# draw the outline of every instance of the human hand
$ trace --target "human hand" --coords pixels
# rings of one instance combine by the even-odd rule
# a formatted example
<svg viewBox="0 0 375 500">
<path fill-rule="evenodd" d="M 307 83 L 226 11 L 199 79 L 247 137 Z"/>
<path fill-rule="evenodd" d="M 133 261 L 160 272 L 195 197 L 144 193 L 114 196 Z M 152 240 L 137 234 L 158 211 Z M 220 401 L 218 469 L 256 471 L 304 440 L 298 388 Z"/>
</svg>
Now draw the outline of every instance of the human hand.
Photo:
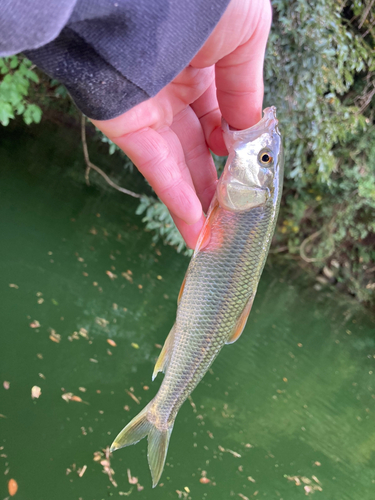
<svg viewBox="0 0 375 500">
<path fill-rule="evenodd" d="M 204 221 L 204 215 L 214 194 L 217 180 L 216 170 L 208 148 L 218 155 L 227 154 L 221 131 L 221 116 L 233 127 L 239 129 L 248 128 L 261 119 L 263 95 L 263 69 L 264 55 L 271 22 L 271 8 L 269 0 L 231 0 L 224 14 L 205 44 L 185 69 L 153 98 L 141 103 L 120 116 L 106 121 L 92 120 L 95 125 L 128 155 L 168 208 L 179 230 L 189 247 L 194 248 Z"/>
</svg>

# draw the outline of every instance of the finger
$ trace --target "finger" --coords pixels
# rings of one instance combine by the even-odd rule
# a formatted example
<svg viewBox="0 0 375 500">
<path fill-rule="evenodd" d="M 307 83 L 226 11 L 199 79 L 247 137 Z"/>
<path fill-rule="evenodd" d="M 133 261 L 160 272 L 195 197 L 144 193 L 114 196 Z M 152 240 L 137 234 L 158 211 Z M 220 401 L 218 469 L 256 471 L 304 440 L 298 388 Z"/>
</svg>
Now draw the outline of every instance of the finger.
<svg viewBox="0 0 375 500">
<path fill-rule="evenodd" d="M 172 214 L 172 216 L 177 228 L 182 236 L 186 243 L 189 248 L 194 249 L 196 245 L 198 238 L 203 227 L 205 222 L 205 218 L 202 213 L 202 216 L 200 220 L 194 224 L 189 225 L 181 219 Z"/>
<path fill-rule="evenodd" d="M 202 215 L 202 207 L 193 187 L 189 172 L 186 167 L 177 161 L 175 155 L 170 146 L 163 136 L 156 131 L 150 128 L 145 128 L 136 132 L 124 135 L 113 141 L 127 154 L 151 185 L 158 196 L 173 214 L 180 218 L 188 224 L 193 224 L 199 221 Z"/>
<path fill-rule="evenodd" d="M 203 129 L 206 141 L 210 149 L 216 154 L 223 157 L 227 152 L 223 138 L 221 127 L 221 113 L 216 94 L 216 87 L 214 79 L 211 84 L 201 97 L 198 98 L 191 106 L 200 121 L 201 125 Z"/>
<path fill-rule="evenodd" d="M 238 129 L 248 128 L 258 122 L 261 117 L 263 97 L 263 67 L 265 50 L 271 23 L 271 12 L 269 4 L 265 2 L 263 11 L 256 27 L 250 38 L 245 44 L 241 45 L 231 53 L 219 60 L 216 65 L 216 76 L 217 96 L 222 115 L 231 126 Z"/>
<path fill-rule="evenodd" d="M 216 188 L 217 176 L 216 169 L 211 155 L 207 146 L 200 122 L 193 110 L 188 107 L 176 116 L 171 128 L 178 138 L 184 154 L 186 164 L 190 172 L 191 176 L 196 192 L 206 213 Z"/>
</svg>

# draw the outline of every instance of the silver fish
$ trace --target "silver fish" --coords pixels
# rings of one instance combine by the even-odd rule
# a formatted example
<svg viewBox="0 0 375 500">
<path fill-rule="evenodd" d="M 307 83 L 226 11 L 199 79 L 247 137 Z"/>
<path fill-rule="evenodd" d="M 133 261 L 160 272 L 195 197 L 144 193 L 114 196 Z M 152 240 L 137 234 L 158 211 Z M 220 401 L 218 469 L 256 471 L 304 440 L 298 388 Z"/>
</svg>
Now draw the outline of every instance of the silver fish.
<svg viewBox="0 0 375 500">
<path fill-rule="evenodd" d="M 237 131 L 232 130 L 223 122 L 224 137 L 229 154 L 224 171 L 220 179 L 205 222 L 179 294 L 176 322 L 166 340 L 154 370 L 153 380 L 159 371 L 165 372 L 165 377 L 156 396 L 119 434 L 112 444 L 111 451 L 133 444 L 148 435 L 148 459 L 154 487 L 157 485 L 163 470 L 170 437 L 177 414 L 181 406 L 202 378 L 224 345 L 236 341 L 244 329 L 256 292 L 258 284 L 268 253 L 275 227 L 281 198 L 283 174 L 283 159 L 281 137 L 277 126 L 276 109 L 271 107 L 264 110 L 264 116 L 261 121 L 249 129 Z"/>
</svg>

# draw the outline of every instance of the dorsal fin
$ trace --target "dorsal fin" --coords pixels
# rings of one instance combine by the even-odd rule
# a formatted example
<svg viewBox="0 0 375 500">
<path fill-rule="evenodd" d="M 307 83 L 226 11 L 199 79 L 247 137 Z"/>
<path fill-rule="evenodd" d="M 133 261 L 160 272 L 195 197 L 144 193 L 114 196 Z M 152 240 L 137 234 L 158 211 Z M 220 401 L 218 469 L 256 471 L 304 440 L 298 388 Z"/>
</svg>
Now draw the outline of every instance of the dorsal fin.
<svg viewBox="0 0 375 500">
<path fill-rule="evenodd" d="M 165 373 L 168 366 L 171 355 L 172 347 L 173 349 L 174 336 L 174 332 L 176 327 L 176 323 L 175 323 L 165 341 L 164 345 L 155 365 L 152 377 L 152 380 L 154 380 L 159 372 Z"/>
<path fill-rule="evenodd" d="M 254 296 L 255 295 L 251 296 L 244 309 L 237 323 L 236 327 L 229 338 L 226 344 L 231 344 L 235 342 L 241 335 L 245 327 L 248 317 L 250 313 L 254 298 Z"/>
</svg>

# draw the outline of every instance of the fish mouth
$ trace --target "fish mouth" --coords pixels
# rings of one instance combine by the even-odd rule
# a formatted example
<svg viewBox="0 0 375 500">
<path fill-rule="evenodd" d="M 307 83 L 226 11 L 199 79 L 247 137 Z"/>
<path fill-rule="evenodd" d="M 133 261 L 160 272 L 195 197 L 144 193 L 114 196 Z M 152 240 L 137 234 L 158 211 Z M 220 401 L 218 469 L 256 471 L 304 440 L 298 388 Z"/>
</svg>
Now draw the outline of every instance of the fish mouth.
<svg viewBox="0 0 375 500">
<path fill-rule="evenodd" d="M 251 142 L 255 140 L 263 134 L 268 134 L 272 136 L 274 134 L 280 135 L 278 128 L 278 121 L 276 117 L 276 107 L 274 106 L 263 109 L 263 118 L 257 123 L 251 127 L 241 130 L 232 129 L 224 119 L 222 119 L 222 127 L 224 134 L 224 140 L 228 150 L 229 149 L 239 142 Z"/>
</svg>

